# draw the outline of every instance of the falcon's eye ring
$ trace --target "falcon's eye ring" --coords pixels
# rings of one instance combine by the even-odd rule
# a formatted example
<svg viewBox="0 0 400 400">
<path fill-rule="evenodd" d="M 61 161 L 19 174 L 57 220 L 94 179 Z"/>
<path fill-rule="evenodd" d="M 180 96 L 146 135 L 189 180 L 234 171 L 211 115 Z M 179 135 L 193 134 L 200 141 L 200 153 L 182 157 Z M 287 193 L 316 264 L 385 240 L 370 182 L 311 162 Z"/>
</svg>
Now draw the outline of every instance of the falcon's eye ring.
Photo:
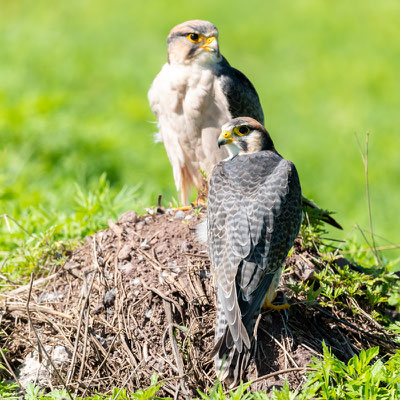
<svg viewBox="0 0 400 400">
<path fill-rule="evenodd" d="M 186 36 L 191 42 L 195 43 L 199 43 L 202 39 L 202 35 L 195 33 L 191 33 Z"/>
<path fill-rule="evenodd" d="M 241 126 L 237 128 L 237 133 L 240 135 L 245 135 L 249 133 L 250 129 L 246 126 Z"/>
</svg>

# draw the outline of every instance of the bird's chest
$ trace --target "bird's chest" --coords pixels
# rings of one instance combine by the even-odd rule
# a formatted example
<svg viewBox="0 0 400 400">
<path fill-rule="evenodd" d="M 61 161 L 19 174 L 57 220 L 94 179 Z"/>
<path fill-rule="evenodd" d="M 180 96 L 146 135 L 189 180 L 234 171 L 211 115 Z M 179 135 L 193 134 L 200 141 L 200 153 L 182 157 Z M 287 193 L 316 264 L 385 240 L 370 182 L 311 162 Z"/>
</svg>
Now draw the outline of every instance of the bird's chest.
<svg viewBox="0 0 400 400">
<path fill-rule="evenodd" d="M 183 129 L 186 131 L 197 131 L 207 126 L 214 126 L 219 129 L 221 124 L 225 122 L 227 118 L 228 108 L 226 100 L 222 93 L 220 86 L 212 70 L 207 68 L 180 67 L 175 67 L 166 65 L 162 70 L 159 77 L 160 82 L 157 86 L 159 91 L 158 98 L 158 102 L 163 114 L 161 118 L 173 128 L 179 131 Z"/>
</svg>

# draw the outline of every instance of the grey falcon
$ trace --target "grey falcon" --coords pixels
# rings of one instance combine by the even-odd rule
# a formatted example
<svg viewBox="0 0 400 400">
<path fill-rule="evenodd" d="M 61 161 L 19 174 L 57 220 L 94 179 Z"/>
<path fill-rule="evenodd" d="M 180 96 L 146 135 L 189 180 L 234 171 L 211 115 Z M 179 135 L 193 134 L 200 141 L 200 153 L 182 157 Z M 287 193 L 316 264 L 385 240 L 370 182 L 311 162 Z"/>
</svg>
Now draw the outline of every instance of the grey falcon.
<svg viewBox="0 0 400 400">
<path fill-rule="evenodd" d="M 216 371 L 219 379 L 233 385 L 240 379 L 250 359 L 253 350 L 255 322 L 263 305 L 271 308 L 280 309 L 289 305 L 276 306 L 272 304 L 279 283 L 284 261 L 299 231 L 302 218 L 302 198 L 300 182 L 296 169 L 293 163 L 283 158 L 276 152 L 272 139 L 264 127 L 252 118 L 235 118 L 223 126 L 217 145 L 228 147 L 230 158 L 220 162 L 215 166 L 211 174 L 207 210 L 207 226 L 209 257 L 214 271 L 217 295 L 217 315 L 214 350 Z"/>
<path fill-rule="evenodd" d="M 218 29 L 211 22 L 200 20 L 190 20 L 176 26 L 170 31 L 167 39 L 168 51 L 168 60 L 154 80 L 148 94 L 149 102 L 152 110 L 157 117 L 160 137 L 163 142 L 173 170 L 174 179 L 177 189 L 181 191 L 181 202 L 187 205 L 191 187 L 202 189 L 204 180 L 200 170 L 204 170 L 208 176 L 213 166 L 228 155 L 223 149 L 217 149 L 215 145 L 222 125 L 233 118 L 245 115 L 252 117 L 263 123 L 264 118 L 258 95 L 250 81 L 239 71 L 231 66 L 220 53 L 218 41 Z"/>
</svg>

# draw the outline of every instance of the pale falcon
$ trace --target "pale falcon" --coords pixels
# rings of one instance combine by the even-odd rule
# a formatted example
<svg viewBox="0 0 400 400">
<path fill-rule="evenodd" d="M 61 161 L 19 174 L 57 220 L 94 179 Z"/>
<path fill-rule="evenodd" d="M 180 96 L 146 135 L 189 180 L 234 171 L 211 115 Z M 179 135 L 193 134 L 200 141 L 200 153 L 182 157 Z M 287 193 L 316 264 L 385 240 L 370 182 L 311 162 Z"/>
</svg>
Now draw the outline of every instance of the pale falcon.
<svg viewBox="0 0 400 400">
<path fill-rule="evenodd" d="M 254 118 L 263 123 L 264 118 L 258 95 L 250 81 L 239 71 L 232 67 L 219 51 L 218 30 L 211 22 L 199 20 L 191 20 L 176 26 L 171 30 L 167 39 L 168 49 L 168 60 L 154 80 L 148 94 L 150 105 L 157 118 L 160 136 L 164 144 L 173 169 L 174 178 L 177 189 L 181 191 L 181 202 L 187 205 L 191 186 L 201 190 L 203 183 L 202 169 L 208 175 L 215 164 L 227 156 L 226 151 L 214 148 L 221 126 L 233 118 L 246 115 Z"/>
<path fill-rule="evenodd" d="M 215 274 L 217 294 L 217 316 L 215 342 L 215 364 L 217 375 L 221 381 L 225 380 L 233 385 L 239 380 L 250 359 L 253 348 L 255 322 L 263 305 L 273 308 L 280 308 L 272 304 L 285 259 L 299 231 L 302 218 L 302 196 L 298 174 L 293 163 L 281 157 L 276 151 L 271 138 L 265 128 L 258 122 L 251 118 L 241 117 L 224 124 L 217 145 L 228 147 L 230 158 L 220 162 L 213 169 L 210 180 L 207 210 L 207 225 L 209 256 Z"/>
</svg>

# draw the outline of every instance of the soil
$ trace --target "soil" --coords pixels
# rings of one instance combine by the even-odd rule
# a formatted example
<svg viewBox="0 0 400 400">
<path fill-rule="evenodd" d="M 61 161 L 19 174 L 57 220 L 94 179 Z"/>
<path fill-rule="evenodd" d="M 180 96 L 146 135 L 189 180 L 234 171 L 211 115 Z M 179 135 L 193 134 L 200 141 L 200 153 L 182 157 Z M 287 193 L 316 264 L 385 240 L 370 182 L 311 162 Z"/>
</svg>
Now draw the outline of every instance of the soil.
<svg viewBox="0 0 400 400">
<path fill-rule="evenodd" d="M 109 221 L 109 228 L 88 237 L 83 245 L 75 249 L 65 264 L 44 281 L 34 282 L 31 293 L 28 286 L 9 293 L 0 304 L 0 319 L 4 336 L 0 336 L 0 347 L 7 349 L 7 357 L 13 369 L 17 368 L 28 354 L 40 344 L 46 346 L 64 345 L 72 355 L 68 366 L 58 371 L 71 390 L 79 394 L 110 393 L 113 387 L 126 387 L 129 392 L 147 387 L 154 372 L 164 382 L 159 394 L 170 397 L 187 398 L 199 397 L 197 389 L 205 391 L 213 387 L 215 380 L 212 352 L 214 341 L 215 299 L 213 277 L 205 246 L 196 239 L 195 227 L 205 216 L 203 212 L 196 210 L 174 212 L 160 207 L 139 218 L 133 210 L 123 214 L 116 223 Z M 296 240 L 293 253 L 287 260 L 287 269 L 282 279 L 282 288 L 292 305 L 290 309 L 279 312 L 263 312 L 259 321 L 257 336 L 257 350 L 243 380 L 248 381 L 266 376 L 252 384 L 252 389 L 271 391 L 273 387 L 281 387 L 286 379 L 293 390 L 305 382 L 306 366 L 321 355 L 323 340 L 341 360 L 346 361 L 363 348 L 379 344 L 384 352 L 394 351 L 392 342 L 362 314 L 339 313 L 306 300 L 289 289 L 294 282 L 314 279 L 314 270 L 323 264 L 314 250 L 304 247 L 300 238 Z M 55 375 L 52 385 L 63 388 L 60 378 Z"/>
</svg>

